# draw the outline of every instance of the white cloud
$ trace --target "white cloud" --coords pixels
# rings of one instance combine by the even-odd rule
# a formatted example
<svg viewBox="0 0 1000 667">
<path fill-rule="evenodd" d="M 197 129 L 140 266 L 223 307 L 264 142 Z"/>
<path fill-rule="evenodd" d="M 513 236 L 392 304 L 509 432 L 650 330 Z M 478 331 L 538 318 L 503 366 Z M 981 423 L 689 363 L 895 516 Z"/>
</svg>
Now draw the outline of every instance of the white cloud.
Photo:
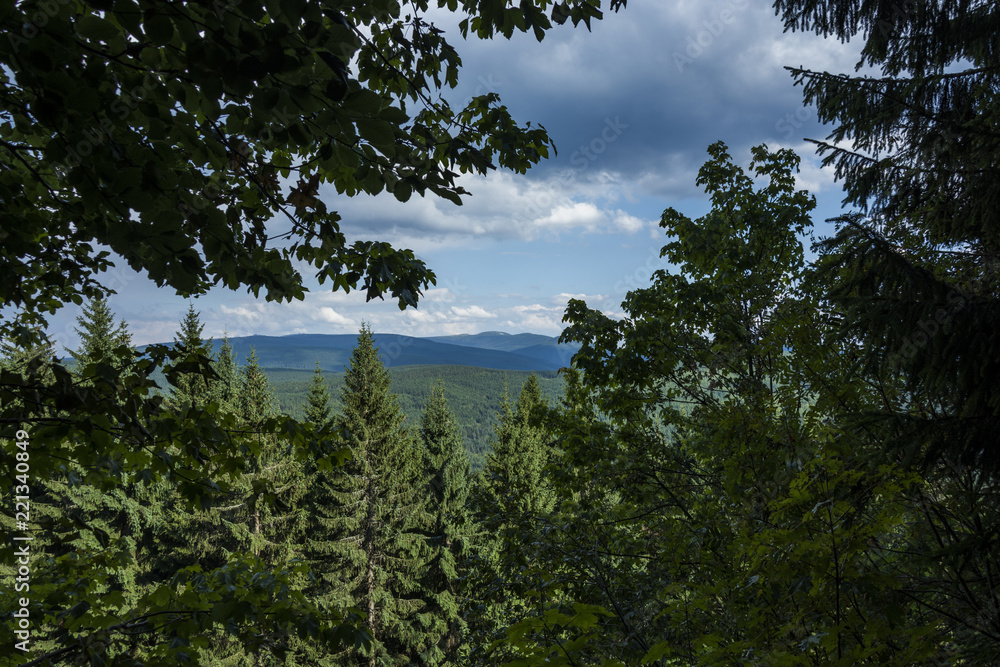
<svg viewBox="0 0 1000 667">
<path fill-rule="evenodd" d="M 592 306 L 596 303 L 601 303 L 608 300 L 611 296 L 604 294 L 587 294 L 583 293 L 575 294 L 562 293 L 551 297 L 552 302 L 561 310 L 565 310 L 570 299 L 581 300 Z"/>
<path fill-rule="evenodd" d="M 332 308 L 327 306 L 323 306 L 317 310 L 315 318 L 320 321 L 335 324 L 347 326 L 354 326 L 353 320 L 344 316 L 337 312 Z"/>
<path fill-rule="evenodd" d="M 375 197 L 362 196 L 351 198 L 337 197 L 330 188 L 325 192 L 327 204 L 343 217 L 342 227 L 349 236 L 361 238 L 390 236 L 397 247 L 409 247 L 422 253 L 444 248 L 463 247 L 482 239 L 499 240 L 534 240 L 543 236 L 556 239 L 567 233 L 635 233 L 644 228 L 646 223 L 623 210 L 607 205 L 631 197 L 619 178 L 607 172 L 594 172 L 581 181 L 573 170 L 538 178 L 530 178 L 504 172 L 492 172 L 485 177 L 465 175 L 458 180 L 471 193 L 460 207 L 432 196 L 414 197 L 404 204 L 385 194 Z"/>
<path fill-rule="evenodd" d="M 443 287 L 441 288 L 432 288 L 425 290 L 420 302 L 425 303 L 451 303 L 456 300 L 456 296 L 448 287 Z"/>
<path fill-rule="evenodd" d="M 464 319 L 490 319 L 496 316 L 492 313 L 491 313 L 479 306 L 474 305 L 467 308 L 457 307 L 451 307 L 450 312 L 456 317 Z"/>
</svg>

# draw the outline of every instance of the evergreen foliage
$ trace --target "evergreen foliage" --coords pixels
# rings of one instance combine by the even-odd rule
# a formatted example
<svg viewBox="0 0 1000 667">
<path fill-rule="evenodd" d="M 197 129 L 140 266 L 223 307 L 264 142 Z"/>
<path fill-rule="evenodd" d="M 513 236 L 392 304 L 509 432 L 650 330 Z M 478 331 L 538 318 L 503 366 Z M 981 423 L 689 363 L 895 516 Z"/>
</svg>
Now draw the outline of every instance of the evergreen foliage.
<svg viewBox="0 0 1000 667">
<path fill-rule="evenodd" d="M 175 336 L 175 346 L 189 357 L 175 368 L 178 372 L 172 398 L 181 410 L 193 407 L 205 407 L 213 398 L 215 384 L 205 371 L 212 366 L 212 343 L 203 339 L 202 334 L 204 327 L 200 320 L 200 313 L 194 309 L 193 304 L 189 304 L 189 308 L 180 324 L 180 328 Z M 184 373 L 181 368 L 192 366 L 197 370 Z"/>
<path fill-rule="evenodd" d="M 425 4 L 384 2 L 210 5 L 139 0 L 134 3 L 6 3 L 0 14 L 0 110 L 0 200 L 4 205 L 0 250 L 0 335 L 22 349 L 32 348 L 58 308 L 111 294 L 102 277 L 115 255 L 159 285 L 192 297 L 219 285 L 280 301 L 302 298 L 306 290 L 300 267 L 311 266 L 335 290 L 362 289 L 369 299 L 389 295 L 402 307 L 412 306 L 435 275 L 411 252 L 377 241 L 347 241 L 336 214 L 317 195 L 320 183 L 332 183 L 345 196 L 388 191 L 401 201 L 426 192 L 459 203 L 466 192 L 456 181 L 462 172 L 484 173 L 498 166 L 521 172 L 548 155 L 551 142 L 543 129 L 517 124 L 495 94 L 477 95 L 462 109 L 452 109 L 440 92 L 458 85 L 460 57 L 438 29 L 421 18 Z M 186 355 L 165 346 L 147 346 L 138 360 L 121 329 L 94 349 L 77 351 L 75 374 L 59 363 L 0 370 L 0 419 L 30 433 L 32 480 L 61 480 L 81 493 L 113 498 L 135 481 L 166 485 L 188 507 L 218 507 L 218 500 L 240 493 L 247 464 L 261 466 L 250 494 L 282 496 L 289 488 L 265 475 L 286 469 L 267 465 L 270 456 L 341 463 L 342 446 L 289 419 L 248 414 L 232 383 L 219 391 L 234 410 L 176 410 L 164 400 L 160 376 L 183 394 L 182 377 L 197 370 Z M 102 551 L 75 548 L 83 539 L 104 539 L 91 520 L 64 507 L 46 528 L 61 550 L 32 569 L 31 597 L 36 663 L 173 665 L 199 662 L 221 631 L 254 657 L 281 654 L 293 634 L 321 646 L 364 644 L 367 636 L 347 613 L 317 607 L 290 583 L 294 574 L 246 554 L 230 553 L 218 569 L 180 569 L 167 580 L 147 569 L 147 587 L 126 595 L 107 582 L 138 558 L 130 543 L 115 541 Z M 458 15 L 462 33 L 486 38 L 530 31 L 540 40 L 552 26 L 549 0 L 489 8 L 469 0 L 445 5 Z M 561 2 L 555 22 L 591 23 L 602 11 L 590 0 Z M 291 219 L 291 231 L 276 244 L 271 222 L 277 214 Z M 1 624 L 0 642 L 14 646 L 11 625 Z M 12 470 L 18 461 L 4 448 L 0 468 Z M 4 610 L 16 607 L 9 586 L 0 594 Z M 101 312 L 89 309 L 85 320 L 96 323 Z"/>
<path fill-rule="evenodd" d="M 252 351 L 242 370 L 242 383 L 240 388 L 238 422 L 242 428 L 256 434 L 245 451 L 246 468 L 236 488 L 235 504 L 221 509 L 236 541 L 228 550 L 240 553 L 250 553 L 270 563 L 283 564 L 295 556 L 303 528 L 303 509 L 298 502 L 304 492 L 302 464 L 293 457 L 279 434 L 274 431 L 274 421 L 278 414 L 278 406 L 272 394 L 267 376 L 259 366 L 255 355 Z"/>
<path fill-rule="evenodd" d="M 537 557 L 536 545 L 539 533 L 554 505 L 555 495 L 545 468 L 552 462 L 553 453 L 544 429 L 536 422 L 545 406 L 536 377 L 532 374 L 525 383 L 514 406 L 504 395 L 498 416 L 491 452 L 470 496 L 470 505 L 478 530 L 470 558 L 470 606 L 466 611 L 470 629 L 469 660 L 477 664 L 493 664 L 502 657 L 514 657 L 504 650 L 494 654 L 490 644 L 505 639 L 506 629 L 524 616 L 531 605 L 529 591 L 540 589 L 541 581 L 529 567 Z"/>
<path fill-rule="evenodd" d="M 341 400 L 344 409 L 337 419 L 339 427 L 345 431 L 353 457 L 342 470 L 317 472 L 310 489 L 309 558 L 318 580 L 316 594 L 322 601 L 359 608 L 374 642 L 350 658 L 368 666 L 404 664 L 418 652 L 422 638 L 415 618 L 424 605 L 420 583 L 426 517 L 422 471 L 423 455 L 418 443 L 403 425 L 404 417 L 390 388 L 390 378 L 373 345 L 371 329 L 363 325 L 345 377 Z"/>
<path fill-rule="evenodd" d="M 306 399 L 305 414 L 305 421 L 318 429 L 328 425 L 331 419 L 331 413 L 330 394 L 318 362 L 309 386 L 309 391 Z"/>
<path fill-rule="evenodd" d="M 224 334 L 213 368 L 217 379 L 212 385 L 212 392 L 211 397 L 213 401 L 218 403 L 223 411 L 234 414 L 238 413 L 238 399 L 240 392 L 240 384 L 241 372 L 232 347 L 229 341 L 228 336 Z"/>
<path fill-rule="evenodd" d="M 435 365 L 430 366 L 389 367 L 393 389 L 408 420 L 419 424 L 426 405 L 427 387 L 441 378 L 448 403 L 455 416 L 469 455 L 471 471 L 476 472 L 481 470 L 490 451 L 499 406 L 505 391 L 505 384 L 520 385 L 532 374 L 525 371 L 504 371 L 486 368 Z M 293 418 L 304 419 L 309 387 L 312 381 L 313 371 L 268 368 L 267 372 L 283 409 Z M 541 371 L 536 373 L 545 401 L 556 402 L 562 397 L 563 381 L 555 371 Z M 338 399 L 343 385 L 344 373 L 323 372 L 332 394 Z"/>
<path fill-rule="evenodd" d="M 102 372 L 96 369 L 104 379 L 112 379 L 115 374 L 124 374 L 130 363 L 117 361 L 115 351 L 119 348 L 124 348 L 131 354 L 131 338 L 126 323 L 122 320 L 115 326 L 114 317 L 106 298 L 99 297 L 89 300 L 82 313 L 77 319 L 78 326 L 73 329 L 81 340 L 79 349 L 70 352 L 75 362 L 75 372 L 82 377 L 86 375 L 88 367 L 92 364 L 104 364 L 109 367 Z"/>
<path fill-rule="evenodd" d="M 995 45 L 1000 10 L 994 2 L 819 3 L 814 0 L 779 0 L 774 4 L 788 27 L 846 38 L 859 34 L 865 46 L 860 64 L 881 70 L 882 77 L 838 75 L 793 68 L 795 80 L 803 85 L 806 101 L 816 106 L 820 121 L 834 125 L 827 142 L 817 142 L 827 164 L 835 165 L 850 202 L 862 211 L 841 217 L 839 233 L 822 244 L 825 270 L 835 277 L 830 292 L 843 312 L 842 334 L 860 341 L 866 367 L 902 376 L 913 399 L 898 410 L 880 409 L 879 434 L 888 450 L 927 465 L 942 461 L 971 466 L 993 476 L 1000 476 L 1000 447 L 995 436 L 1000 422 L 1000 361 L 996 354 L 996 324 L 1000 319 L 1000 267 L 994 259 L 1000 254 L 1000 232 L 995 222 L 1000 176 L 995 157 L 1000 150 L 1000 107 L 995 100 L 1000 81 L 1000 52 Z"/>
<path fill-rule="evenodd" d="M 458 665 L 460 643 L 464 635 L 465 623 L 462 614 L 463 593 L 461 583 L 466 577 L 464 560 L 472 527 L 466 504 L 471 485 L 468 457 L 454 417 L 445 398 L 443 385 L 439 382 L 438 386 L 433 388 L 420 423 L 420 438 L 424 448 L 423 476 L 428 482 L 426 489 L 428 519 L 425 556 L 426 568 L 422 576 L 422 586 L 427 605 L 419 617 L 422 630 L 421 665 Z"/>
</svg>

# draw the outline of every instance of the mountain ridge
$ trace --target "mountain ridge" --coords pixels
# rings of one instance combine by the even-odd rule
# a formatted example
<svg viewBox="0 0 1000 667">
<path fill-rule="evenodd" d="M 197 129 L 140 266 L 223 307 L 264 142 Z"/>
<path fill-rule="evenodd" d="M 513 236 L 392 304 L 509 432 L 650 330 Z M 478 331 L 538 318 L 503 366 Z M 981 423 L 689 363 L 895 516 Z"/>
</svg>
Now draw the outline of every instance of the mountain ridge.
<svg viewBox="0 0 1000 667">
<path fill-rule="evenodd" d="M 568 365 L 578 346 L 558 343 L 558 338 L 529 333 L 513 334 L 492 331 L 476 334 L 423 337 L 381 333 L 374 334 L 375 344 L 386 367 L 425 365 L 458 365 L 500 370 L 539 371 L 557 370 Z M 252 348 L 256 353 L 259 365 L 264 368 L 312 370 L 318 362 L 322 371 L 341 372 L 348 363 L 358 337 L 354 334 L 330 334 L 300 333 L 281 336 L 255 335 L 229 338 L 239 363 L 243 363 Z M 217 353 L 221 345 L 221 339 L 212 339 L 213 351 Z"/>
</svg>

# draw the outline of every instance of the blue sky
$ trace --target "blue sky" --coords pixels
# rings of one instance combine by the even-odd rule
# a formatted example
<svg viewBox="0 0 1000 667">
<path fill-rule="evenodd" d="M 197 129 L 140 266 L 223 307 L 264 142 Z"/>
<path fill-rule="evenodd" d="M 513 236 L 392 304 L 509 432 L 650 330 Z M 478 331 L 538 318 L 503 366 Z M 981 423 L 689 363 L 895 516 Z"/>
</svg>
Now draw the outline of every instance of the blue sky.
<svg viewBox="0 0 1000 667">
<path fill-rule="evenodd" d="M 424 295 L 419 308 L 400 312 L 393 301 L 365 303 L 363 293 L 331 293 L 310 281 L 311 294 L 302 302 L 272 304 L 242 292 L 216 290 L 194 302 L 206 325 L 205 336 L 301 333 L 354 333 L 365 320 L 377 331 L 422 336 L 497 330 L 559 335 L 565 302 L 574 297 L 618 317 L 626 291 L 647 285 L 666 237 L 656 224 L 663 210 L 671 206 L 693 218 L 707 212 L 707 202 L 694 180 L 710 143 L 722 139 L 738 162 L 747 166 L 750 146 L 762 143 L 796 150 L 804 160 L 798 184 L 817 196 L 816 231 L 829 232 L 822 220 L 839 214 L 842 194 L 830 170 L 823 170 L 806 138 L 823 139 L 827 134 L 782 66 L 801 66 L 835 72 L 852 72 L 861 45 L 784 31 L 769 4 L 738 0 L 629 0 L 627 9 L 593 24 L 593 31 L 564 25 L 549 33 L 541 44 L 528 36 L 490 41 L 462 40 L 449 14 L 435 11 L 431 17 L 446 32 L 464 60 L 460 87 L 447 95 L 455 102 L 489 91 L 497 92 L 517 120 L 543 124 L 557 145 L 558 155 L 521 176 L 506 171 L 461 180 L 472 194 L 460 208 L 444 200 L 415 197 L 403 205 L 391 197 L 340 197 L 330 188 L 321 192 L 329 208 L 340 212 L 347 238 L 383 240 L 411 249 L 436 272 L 439 282 Z M 188 302 L 121 265 L 104 278 L 115 291 L 111 307 L 128 321 L 136 345 L 171 340 Z M 79 308 L 66 308 L 53 318 L 50 330 L 61 348 L 78 343 L 73 327 Z"/>
</svg>

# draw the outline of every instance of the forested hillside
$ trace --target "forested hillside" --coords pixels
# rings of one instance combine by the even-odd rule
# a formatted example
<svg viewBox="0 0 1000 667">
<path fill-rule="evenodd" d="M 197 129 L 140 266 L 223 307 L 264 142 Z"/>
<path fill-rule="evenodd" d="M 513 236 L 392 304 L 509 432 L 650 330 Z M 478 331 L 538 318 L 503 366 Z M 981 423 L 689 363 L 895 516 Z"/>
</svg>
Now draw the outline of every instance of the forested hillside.
<svg viewBox="0 0 1000 667">
<path fill-rule="evenodd" d="M 474 473 L 481 469 L 490 450 L 489 440 L 493 435 L 505 389 L 511 397 L 516 395 L 532 372 L 506 371 L 460 366 L 409 366 L 390 369 L 393 390 L 397 395 L 408 424 L 418 424 L 425 404 L 435 386 L 441 381 L 445 398 L 454 414 Z M 314 373 L 279 369 L 265 369 L 274 387 L 274 394 L 283 412 L 297 419 L 304 418 L 310 379 Z M 554 405 L 563 397 L 563 381 L 556 371 L 541 371 L 534 373 L 538 378 L 543 395 L 549 404 Z M 338 396 L 344 377 L 344 373 L 322 373 L 334 397 Z"/>
</svg>

